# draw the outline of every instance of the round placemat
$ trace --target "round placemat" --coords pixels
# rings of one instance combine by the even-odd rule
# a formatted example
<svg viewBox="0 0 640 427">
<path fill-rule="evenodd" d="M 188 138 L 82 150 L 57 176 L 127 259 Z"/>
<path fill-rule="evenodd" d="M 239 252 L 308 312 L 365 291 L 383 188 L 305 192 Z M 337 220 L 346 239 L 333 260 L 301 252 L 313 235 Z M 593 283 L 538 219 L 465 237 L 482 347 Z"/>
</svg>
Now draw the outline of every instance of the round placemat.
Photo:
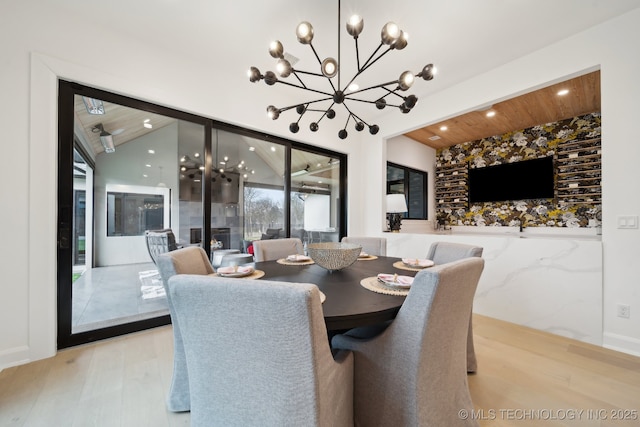
<svg viewBox="0 0 640 427">
<path fill-rule="evenodd" d="M 258 279 L 264 276 L 265 274 L 265 272 L 261 270 L 255 270 L 254 272 L 249 275 L 241 277 L 237 277 L 239 278 L 246 279 Z M 216 273 L 214 273 L 214 276 L 220 277 L 224 277 L 225 276 L 221 276 Z"/>
<path fill-rule="evenodd" d="M 377 259 L 378 257 L 374 255 L 369 255 L 365 257 L 358 257 L 358 260 L 366 261 L 373 260 Z"/>
<path fill-rule="evenodd" d="M 282 258 L 275 261 L 279 264 L 286 265 L 310 265 L 316 263 L 312 260 L 300 261 L 295 262 L 293 261 L 289 261 L 284 258 Z"/>
<path fill-rule="evenodd" d="M 409 292 L 409 289 L 399 289 L 394 287 L 388 286 L 381 282 L 375 277 L 369 277 L 361 280 L 360 284 L 367 289 L 377 293 L 399 296 L 407 296 Z"/>
<path fill-rule="evenodd" d="M 427 268 L 429 267 L 417 268 L 408 266 L 401 261 L 396 261 L 393 265 L 393 267 L 403 270 L 418 272 Z"/>
</svg>

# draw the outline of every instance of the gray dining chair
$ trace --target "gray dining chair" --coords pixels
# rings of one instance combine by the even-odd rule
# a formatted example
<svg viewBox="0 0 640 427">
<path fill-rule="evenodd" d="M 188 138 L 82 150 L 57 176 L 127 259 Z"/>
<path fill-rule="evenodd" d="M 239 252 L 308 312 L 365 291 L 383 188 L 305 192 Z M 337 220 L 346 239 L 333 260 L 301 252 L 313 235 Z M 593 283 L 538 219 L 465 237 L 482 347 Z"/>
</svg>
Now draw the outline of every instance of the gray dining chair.
<svg viewBox="0 0 640 427">
<path fill-rule="evenodd" d="M 461 410 L 470 415 L 474 409 L 468 386 L 465 355 L 467 330 L 475 290 L 484 266 L 484 259 L 475 257 L 436 266 L 417 273 L 407 296 L 394 321 L 380 335 L 366 339 L 360 339 L 343 334 L 334 336 L 332 340 L 332 348 L 353 350 L 355 359 L 354 386 L 354 413 L 355 425 L 363 427 L 420 426 L 448 427 L 479 426 L 473 417 L 460 417 Z"/>
<path fill-rule="evenodd" d="M 175 275 L 193 274 L 206 276 L 215 273 L 205 251 L 201 247 L 191 246 L 184 248 L 158 255 L 157 264 L 166 294 L 173 328 L 174 346 L 174 358 L 172 380 L 166 401 L 167 409 L 173 412 L 190 411 L 190 402 L 189 381 L 182 339 L 173 303 L 168 288 L 168 280 Z"/>
<path fill-rule="evenodd" d="M 157 264 L 157 259 L 158 255 L 178 249 L 174 233 L 171 229 L 164 229 L 160 230 L 149 230 L 145 231 L 145 240 L 148 252 L 154 264 Z"/>
<path fill-rule="evenodd" d="M 284 239 L 257 240 L 253 242 L 254 254 L 254 258 L 256 262 L 276 260 L 281 258 L 285 258 L 289 255 L 300 254 L 300 255 L 304 254 L 304 249 L 302 241 L 298 238 L 282 238 Z"/>
<path fill-rule="evenodd" d="M 483 248 L 478 246 L 466 244 L 449 242 L 433 242 L 429 249 L 426 258 L 432 260 L 436 265 L 443 264 L 469 257 L 481 257 L 483 252 Z M 467 371 L 474 374 L 477 370 L 477 360 L 475 350 L 473 335 L 472 318 L 470 318 L 469 323 L 467 343 Z"/>
<path fill-rule="evenodd" d="M 361 237 L 345 236 L 340 240 L 345 243 L 350 243 L 357 244 L 362 246 L 362 251 L 370 255 L 386 256 L 387 239 L 378 237 Z"/>
<path fill-rule="evenodd" d="M 353 426 L 353 354 L 347 351 L 338 351 L 332 355 L 325 326 L 318 286 L 309 284 L 187 275 L 178 275 L 169 279 L 169 293 L 173 302 L 183 340 L 190 382 L 191 402 L 191 426 L 200 426 Z"/>
</svg>

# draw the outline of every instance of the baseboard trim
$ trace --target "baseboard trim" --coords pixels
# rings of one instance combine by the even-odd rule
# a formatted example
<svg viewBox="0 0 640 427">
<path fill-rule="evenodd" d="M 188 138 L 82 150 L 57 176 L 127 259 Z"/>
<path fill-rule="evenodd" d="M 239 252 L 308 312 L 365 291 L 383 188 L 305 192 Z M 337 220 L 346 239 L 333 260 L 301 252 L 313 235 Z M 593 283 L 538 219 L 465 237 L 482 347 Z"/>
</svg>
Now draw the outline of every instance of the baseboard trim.
<svg viewBox="0 0 640 427">
<path fill-rule="evenodd" d="M 640 357 L 640 340 L 626 336 L 621 335 L 612 333 L 603 333 L 603 347 L 636 356 Z"/>
</svg>

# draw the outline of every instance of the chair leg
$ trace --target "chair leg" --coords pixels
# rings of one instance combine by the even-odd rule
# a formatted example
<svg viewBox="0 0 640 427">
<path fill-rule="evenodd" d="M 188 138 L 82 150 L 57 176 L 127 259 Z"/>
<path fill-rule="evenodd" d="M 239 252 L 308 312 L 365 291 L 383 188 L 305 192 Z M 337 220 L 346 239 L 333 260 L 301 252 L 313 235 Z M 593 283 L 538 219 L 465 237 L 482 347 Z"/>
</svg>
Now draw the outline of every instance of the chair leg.
<svg viewBox="0 0 640 427">
<path fill-rule="evenodd" d="M 468 330 L 467 343 L 467 373 L 475 373 L 477 370 L 477 362 L 474 345 L 472 325 L 472 318 L 470 318 Z"/>
</svg>

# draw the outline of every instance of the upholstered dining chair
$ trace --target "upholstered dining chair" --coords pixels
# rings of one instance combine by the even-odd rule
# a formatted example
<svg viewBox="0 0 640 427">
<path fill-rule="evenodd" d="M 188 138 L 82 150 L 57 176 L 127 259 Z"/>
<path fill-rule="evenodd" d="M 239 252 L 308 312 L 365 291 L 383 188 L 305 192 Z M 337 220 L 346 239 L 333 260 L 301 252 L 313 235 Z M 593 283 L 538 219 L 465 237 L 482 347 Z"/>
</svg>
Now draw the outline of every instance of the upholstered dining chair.
<svg viewBox="0 0 640 427">
<path fill-rule="evenodd" d="M 166 402 L 168 410 L 175 412 L 190 411 L 189 379 L 186 364 L 182 339 L 173 303 L 168 288 L 168 281 L 172 276 L 185 274 L 208 275 L 213 274 L 214 270 L 204 250 L 200 247 L 192 246 L 158 255 L 157 264 L 166 294 L 173 327 L 174 346 L 174 358 L 172 380 Z"/>
<path fill-rule="evenodd" d="M 483 252 L 483 248 L 478 246 L 459 243 L 447 242 L 433 242 L 429 249 L 426 258 L 432 260 L 436 265 L 448 263 L 457 260 L 470 257 L 481 257 Z M 477 370 L 477 359 L 475 354 L 475 350 L 473 337 L 472 318 L 470 318 L 469 322 L 467 348 L 467 371 L 474 374 Z"/>
<path fill-rule="evenodd" d="M 304 254 L 304 249 L 302 241 L 298 238 L 282 238 L 284 239 L 260 240 L 253 241 L 254 253 L 255 262 L 275 260 L 294 254 Z"/>
<path fill-rule="evenodd" d="M 171 229 L 164 229 L 160 230 L 149 230 L 145 231 L 145 239 L 148 252 L 155 265 L 157 265 L 157 258 L 159 254 L 169 252 L 178 249 L 177 246 L 175 236 Z"/>
<path fill-rule="evenodd" d="M 192 426 L 353 426 L 353 355 L 347 351 L 339 351 L 332 355 L 325 326 L 319 291 L 316 285 L 259 280 L 237 279 L 188 275 L 178 275 L 169 279 L 169 289 L 183 339 L 190 382 Z"/>
<path fill-rule="evenodd" d="M 477 421 L 471 417 L 460 417 L 461 410 L 470 413 L 474 410 L 468 387 L 465 354 L 468 324 L 475 290 L 484 266 L 483 258 L 467 258 L 427 269 L 417 273 L 407 297 L 395 319 L 381 334 L 369 339 L 360 339 L 344 335 L 335 335 L 332 340 L 332 348 L 353 350 L 355 359 L 354 386 L 354 411 L 355 425 L 360 427 L 413 426 L 453 427 L 478 426 Z"/>
<path fill-rule="evenodd" d="M 345 236 L 340 240 L 345 243 L 351 243 L 361 245 L 364 252 L 370 255 L 386 256 L 387 238 L 371 237 L 359 237 Z"/>
</svg>

